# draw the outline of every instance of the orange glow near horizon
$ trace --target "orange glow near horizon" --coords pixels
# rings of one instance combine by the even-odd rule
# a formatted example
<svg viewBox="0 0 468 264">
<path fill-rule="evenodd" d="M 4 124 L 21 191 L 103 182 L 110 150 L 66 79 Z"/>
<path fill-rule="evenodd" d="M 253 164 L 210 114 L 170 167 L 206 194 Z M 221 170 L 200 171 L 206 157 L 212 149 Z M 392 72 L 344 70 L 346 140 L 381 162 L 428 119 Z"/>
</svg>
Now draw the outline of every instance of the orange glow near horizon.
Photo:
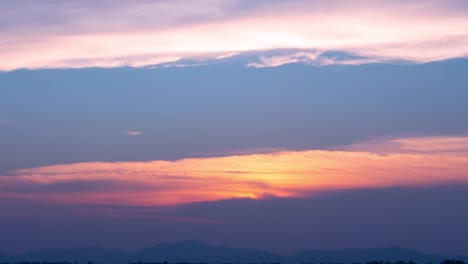
<svg viewBox="0 0 468 264">
<path fill-rule="evenodd" d="M 282 197 L 307 197 L 325 191 L 367 188 L 417 186 L 456 183 L 468 183 L 468 137 L 426 137 L 376 141 L 345 147 L 341 150 L 325 150 L 283 151 L 265 154 L 254 154 L 201 158 L 191 158 L 174 161 L 125 162 L 94 162 L 59 165 L 17 170 L 15 175 L 0 177 L 0 187 L 8 191 L 0 193 L 0 197 L 18 197 L 57 202 L 94 204 L 135 205 L 174 205 L 192 202 L 210 201 L 234 198 L 247 198 L 258 199 L 271 196 Z"/>
</svg>

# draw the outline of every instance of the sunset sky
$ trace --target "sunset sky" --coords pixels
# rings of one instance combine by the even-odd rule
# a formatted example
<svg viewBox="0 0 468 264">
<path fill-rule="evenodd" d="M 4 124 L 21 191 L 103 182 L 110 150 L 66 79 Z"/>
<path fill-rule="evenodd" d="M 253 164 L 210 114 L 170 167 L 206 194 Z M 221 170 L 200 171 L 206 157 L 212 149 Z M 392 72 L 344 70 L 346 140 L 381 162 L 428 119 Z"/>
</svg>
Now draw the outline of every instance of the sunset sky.
<svg viewBox="0 0 468 264">
<path fill-rule="evenodd" d="M 305 249 L 370 248 L 396 246 L 443 254 L 468 255 L 468 79 L 468 0 L 97 0 L 93 1 L 25 0 L 2 0 L 0 5 L 0 238 L 0 254 L 14 254 L 45 248 L 82 247 L 120 248 L 130 250 L 160 243 L 189 239 L 205 241 L 211 244 L 262 249 L 281 254 L 289 254 Z"/>
</svg>

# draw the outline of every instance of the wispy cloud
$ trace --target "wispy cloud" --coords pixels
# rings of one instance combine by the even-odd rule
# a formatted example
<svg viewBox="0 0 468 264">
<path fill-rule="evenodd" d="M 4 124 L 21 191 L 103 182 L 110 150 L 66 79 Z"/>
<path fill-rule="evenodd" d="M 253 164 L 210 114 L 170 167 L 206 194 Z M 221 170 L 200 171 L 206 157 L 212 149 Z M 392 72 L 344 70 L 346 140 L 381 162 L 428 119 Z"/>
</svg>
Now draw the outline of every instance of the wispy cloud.
<svg viewBox="0 0 468 264">
<path fill-rule="evenodd" d="M 141 66 L 174 61 L 193 56 L 208 55 L 214 58 L 226 53 L 284 48 L 322 50 L 340 50 L 372 58 L 384 58 L 388 60 L 409 60 L 417 63 L 468 56 L 468 27 L 467 6 L 455 0 L 439 1 L 397 1 L 383 0 L 377 1 L 363 0 L 358 3 L 338 0 L 332 1 L 249 1 L 243 0 L 227 1 L 197 0 L 196 4 L 182 0 L 170 1 L 102 1 L 94 4 L 86 3 L 76 4 L 66 3 L 54 4 L 50 1 L 32 2 L 2 2 L 0 17 L 8 22 L 0 26 L 0 46 L 0 70 L 11 70 L 19 68 L 87 67 L 94 66 L 106 67 L 129 66 Z M 366 61 L 354 61 L 361 64 Z"/>
<path fill-rule="evenodd" d="M 396 62 L 393 60 L 388 58 L 370 57 L 353 56 L 349 56 L 342 58 L 332 55 L 325 54 L 321 52 L 317 51 L 301 51 L 291 52 L 285 51 L 279 55 L 271 55 L 267 56 L 261 55 L 257 61 L 249 63 L 245 66 L 257 68 L 271 67 L 275 67 L 287 64 L 295 63 L 299 63 L 318 66 L 333 65 L 355 65 L 375 63 Z"/>
<path fill-rule="evenodd" d="M 218 157 L 192 158 L 173 161 L 124 162 L 93 162 L 50 166 L 18 170 L 14 176 L 0 177 L 1 197 L 16 197 L 73 203 L 128 205 L 166 205 L 244 197 L 259 198 L 271 196 L 288 197 L 299 197 L 310 196 L 325 191 L 348 189 L 399 186 L 416 186 L 468 182 L 468 137 L 427 137 L 376 141 L 345 147 L 339 150 L 284 151 L 260 154 L 247 154 Z"/>
<path fill-rule="evenodd" d="M 132 131 L 129 131 L 125 132 L 125 135 L 132 136 L 140 136 L 144 134 L 144 133 L 140 131 L 135 131 L 136 130 Z"/>
<path fill-rule="evenodd" d="M 253 62 L 246 65 L 252 67 L 260 68 L 265 67 L 273 67 L 280 66 L 285 64 L 302 62 L 304 63 L 311 64 L 316 61 L 320 54 L 317 52 L 296 52 L 296 53 L 285 55 L 270 56 L 270 57 L 266 56 L 262 56 L 259 58 L 259 62 Z"/>
</svg>

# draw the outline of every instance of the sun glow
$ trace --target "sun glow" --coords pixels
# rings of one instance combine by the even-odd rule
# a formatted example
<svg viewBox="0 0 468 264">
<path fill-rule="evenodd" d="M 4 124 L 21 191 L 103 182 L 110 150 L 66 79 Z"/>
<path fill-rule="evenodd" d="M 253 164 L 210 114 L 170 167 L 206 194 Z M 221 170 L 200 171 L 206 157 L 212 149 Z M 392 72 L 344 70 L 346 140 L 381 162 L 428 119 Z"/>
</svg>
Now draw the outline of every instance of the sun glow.
<svg viewBox="0 0 468 264">
<path fill-rule="evenodd" d="M 246 198 L 259 199 L 272 196 L 283 197 L 299 197 L 310 196 L 325 191 L 349 189 L 400 186 L 415 186 L 463 182 L 468 182 L 468 137 L 430 137 L 388 140 L 359 144 L 345 147 L 341 150 L 282 151 L 264 154 L 252 154 L 202 158 L 191 158 L 174 161 L 127 162 L 95 162 L 59 165 L 18 170 L 14 176 L 0 177 L 0 186 L 3 190 L 0 197 L 19 197 L 58 202 L 126 205 L 171 205 L 184 203 L 235 198 Z"/>
</svg>

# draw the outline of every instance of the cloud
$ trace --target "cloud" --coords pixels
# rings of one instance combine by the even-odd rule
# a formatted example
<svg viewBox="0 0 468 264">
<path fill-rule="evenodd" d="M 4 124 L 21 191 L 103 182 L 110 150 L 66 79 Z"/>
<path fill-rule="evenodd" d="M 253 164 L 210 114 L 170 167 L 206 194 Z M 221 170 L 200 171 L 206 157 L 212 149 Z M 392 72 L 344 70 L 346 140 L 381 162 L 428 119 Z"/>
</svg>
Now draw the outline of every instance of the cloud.
<svg viewBox="0 0 468 264">
<path fill-rule="evenodd" d="M 186 0 L 167 1 L 103 1 L 93 4 L 77 4 L 63 3 L 53 5 L 51 1 L 31 2 L 21 4 L 8 2 L 2 4 L 0 16 L 7 21 L 0 29 L 0 55 L 3 59 L 0 63 L 0 70 L 11 70 L 21 68 L 61 68 L 139 66 L 175 61 L 182 58 L 210 55 L 213 59 L 229 53 L 285 48 L 318 50 L 322 51 L 337 50 L 354 53 L 371 59 L 408 60 L 418 63 L 468 56 L 468 18 L 466 14 L 468 7 L 455 0 L 441 1 L 393 1 L 385 0 L 377 1 L 363 0 L 358 4 L 347 1 L 307 1 L 303 0 L 289 1 L 248 1 L 244 0 L 228 1 L 197 0 L 197 4 L 188 4 Z"/>
<path fill-rule="evenodd" d="M 468 182 L 468 137 L 422 137 L 374 141 L 332 150 L 283 151 L 259 154 L 249 154 L 202 158 L 190 158 L 173 161 L 123 162 L 92 162 L 49 166 L 17 170 L 14 176 L 0 177 L 0 186 L 3 190 L 1 197 L 27 198 L 47 201 L 94 204 L 133 205 L 171 205 L 202 201 L 210 201 L 234 198 L 245 198 L 260 199 L 264 197 L 307 197 L 330 191 L 351 189 L 405 186 L 421 186 Z"/>
<path fill-rule="evenodd" d="M 387 58 L 353 56 L 350 54 L 344 57 L 339 56 L 325 53 L 317 51 L 309 51 L 305 50 L 303 51 L 284 51 L 279 55 L 270 55 L 268 56 L 260 55 L 259 60 L 256 62 L 249 63 L 245 66 L 257 68 L 275 67 L 287 64 L 296 63 L 301 63 L 305 64 L 318 66 L 333 65 L 355 65 L 375 63 L 384 63 L 395 62 L 394 60 Z"/>
<path fill-rule="evenodd" d="M 144 134 L 143 132 L 137 131 L 129 131 L 125 132 L 126 135 L 131 136 L 140 136 Z"/>
<path fill-rule="evenodd" d="M 290 55 L 283 55 L 267 57 L 268 56 L 261 56 L 258 62 L 253 62 L 246 65 L 252 67 L 258 68 L 267 67 L 274 67 L 286 64 L 292 63 L 296 63 L 301 62 L 309 64 L 313 62 L 318 58 L 319 54 L 318 52 L 297 52 Z"/>
</svg>

